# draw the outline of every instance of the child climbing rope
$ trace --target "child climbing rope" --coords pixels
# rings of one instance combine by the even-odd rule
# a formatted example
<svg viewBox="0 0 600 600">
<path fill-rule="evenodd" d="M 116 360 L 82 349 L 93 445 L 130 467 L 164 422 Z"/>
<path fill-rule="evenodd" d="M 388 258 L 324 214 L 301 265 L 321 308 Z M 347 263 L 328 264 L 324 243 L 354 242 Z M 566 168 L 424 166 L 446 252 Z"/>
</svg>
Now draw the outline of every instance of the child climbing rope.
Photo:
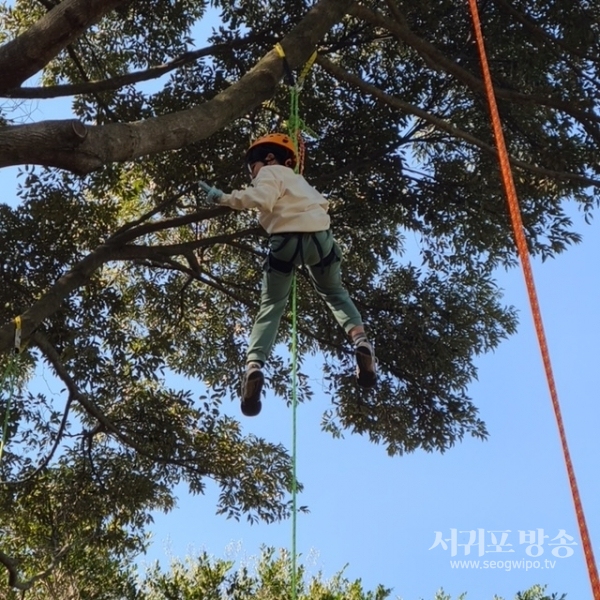
<svg viewBox="0 0 600 600">
<path fill-rule="evenodd" d="M 269 235 L 269 252 L 263 276 L 260 307 L 253 326 L 247 352 L 246 370 L 243 376 L 241 410 L 245 416 L 256 416 L 261 410 L 261 393 L 264 382 L 263 368 L 270 354 L 291 289 L 293 270 L 300 265 L 306 265 L 316 291 L 323 299 L 339 324 L 348 333 L 354 344 L 357 367 L 356 373 L 358 385 L 365 388 L 374 387 L 376 380 L 376 362 L 373 347 L 367 338 L 361 316 L 341 281 L 340 267 L 342 254 L 332 235 L 328 211 L 328 201 L 299 174 L 294 171 L 297 160 L 296 146 L 289 136 L 277 132 L 259 138 L 250 145 L 246 155 L 246 162 L 252 177 L 252 187 L 227 193 L 201 182 L 210 201 L 238 210 L 257 209 L 259 222 Z"/>
</svg>

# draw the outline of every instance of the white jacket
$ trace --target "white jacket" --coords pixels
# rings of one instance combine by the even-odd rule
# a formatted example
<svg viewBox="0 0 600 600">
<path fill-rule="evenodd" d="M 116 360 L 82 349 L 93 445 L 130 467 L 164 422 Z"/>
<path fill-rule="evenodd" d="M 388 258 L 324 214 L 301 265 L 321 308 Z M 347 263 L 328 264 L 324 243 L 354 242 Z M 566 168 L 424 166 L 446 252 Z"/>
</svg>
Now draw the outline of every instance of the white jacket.
<svg viewBox="0 0 600 600">
<path fill-rule="evenodd" d="M 291 168 L 279 165 L 265 165 L 260 170 L 250 187 L 223 195 L 220 200 L 220 204 L 239 210 L 257 208 L 259 213 L 258 220 L 262 227 L 270 234 L 289 232 L 315 232 L 330 229 L 330 218 L 328 214 L 328 201 L 300 175 L 295 173 Z"/>
</svg>

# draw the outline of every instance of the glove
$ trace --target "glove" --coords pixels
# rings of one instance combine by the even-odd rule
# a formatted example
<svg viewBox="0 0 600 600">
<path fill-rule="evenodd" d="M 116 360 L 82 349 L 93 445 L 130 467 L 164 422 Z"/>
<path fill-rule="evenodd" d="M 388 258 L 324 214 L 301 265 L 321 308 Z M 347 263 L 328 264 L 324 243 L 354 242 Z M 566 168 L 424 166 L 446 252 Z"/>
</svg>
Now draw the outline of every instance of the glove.
<svg viewBox="0 0 600 600">
<path fill-rule="evenodd" d="M 207 195 L 207 199 L 209 202 L 218 203 L 223 195 L 223 191 L 217 188 L 210 185 L 203 181 L 199 181 L 199 186 L 205 191 Z"/>
</svg>

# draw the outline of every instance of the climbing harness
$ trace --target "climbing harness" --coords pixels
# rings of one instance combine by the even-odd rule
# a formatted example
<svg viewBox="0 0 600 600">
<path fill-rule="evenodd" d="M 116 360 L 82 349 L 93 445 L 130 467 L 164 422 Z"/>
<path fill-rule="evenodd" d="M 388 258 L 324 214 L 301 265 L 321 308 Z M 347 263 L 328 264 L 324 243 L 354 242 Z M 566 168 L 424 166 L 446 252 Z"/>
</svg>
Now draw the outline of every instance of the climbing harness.
<svg viewBox="0 0 600 600">
<path fill-rule="evenodd" d="M 526 241 L 520 208 L 506 146 L 487 59 L 476 0 L 469 0 L 475 35 L 480 57 L 485 88 L 489 106 L 494 134 L 496 141 L 503 183 L 508 202 L 512 226 L 528 293 L 532 313 L 555 416 L 558 428 L 576 513 L 581 538 L 594 600 L 600 600 L 600 581 L 577 483 L 569 449 L 550 358 L 549 350 L 545 334 Z"/>
<path fill-rule="evenodd" d="M 297 403 L 297 310 L 297 278 L 294 270 L 292 285 L 292 338 L 291 342 L 292 368 L 291 376 L 292 380 L 292 497 L 292 536 L 291 559 L 291 600 L 296 600 L 298 591 L 297 558 Z M 293 73 L 288 63 L 282 46 L 278 43 L 274 46 L 283 63 L 290 90 L 290 115 L 287 125 L 288 132 L 296 147 L 296 159 L 295 172 L 302 174 L 304 165 L 304 143 L 302 137 L 302 131 L 306 129 L 299 116 L 299 95 L 305 79 L 317 56 L 316 50 L 311 56 L 303 68 L 296 82 Z M 297 251 L 302 252 L 302 243 L 300 240 Z"/>
<path fill-rule="evenodd" d="M 300 256 L 300 263 L 303 267 L 305 264 L 304 254 L 305 250 L 305 244 L 309 241 L 313 243 L 319 257 L 319 262 L 311 266 L 318 267 L 324 273 L 325 268 L 329 266 L 334 262 L 340 260 L 333 244 L 331 249 L 326 256 L 322 245 L 316 233 L 311 232 L 309 233 L 292 233 L 274 234 L 282 240 L 276 247 L 271 249 L 268 256 L 266 268 L 276 270 L 283 273 L 290 273 L 294 267 L 295 259 Z M 296 246 L 291 257 L 287 260 L 278 259 L 275 255 L 285 248 L 291 241 L 295 242 Z"/>
<path fill-rule="evenodd" d="M 6 384 L 6 405 L 4 415 L 2 430 L 2 436 L 0 440 L 0 463 L 1 463 L 5 446 L 8 438 L 8 430 L 10 418 L 11 405 L 15 390 L 18 373 L 18 356 L 22 350 L 22 326 L 21 317 L 17 316 L 14 320 L 15 327 L 14 350 L 10 355 L 7 362 L 2 379 L 2 388 L 0 391 L 0 399 L 4 394 Z"/>
</svg>

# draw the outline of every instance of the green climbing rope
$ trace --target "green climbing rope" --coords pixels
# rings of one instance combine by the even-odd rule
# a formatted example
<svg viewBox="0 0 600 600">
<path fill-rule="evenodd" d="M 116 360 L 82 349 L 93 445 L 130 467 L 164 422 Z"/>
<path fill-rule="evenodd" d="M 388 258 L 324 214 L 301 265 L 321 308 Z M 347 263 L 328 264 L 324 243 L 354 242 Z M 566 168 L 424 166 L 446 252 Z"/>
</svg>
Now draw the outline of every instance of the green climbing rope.
<svg viewBox="0 0 600 600">
<path fill-rule="evenodd" d="M 297 395 L 297 366 L 298 362 L 297 351 L 298 343 L 297 320 L 297 280 L 295 270 L 292 282 L 292 337 L 291 344 L 292 366 L 291 378 L 292 406 L 292 534 L 291 561 L 291 600 L 296 600 L 298 588 L 297 549 L 297 406 L 298 402 Z M 299 117 L 299 96 L 304 80 L 316 58 L 316 51 L 307 62 L 296 82 L 293 81 L 293 76 L 286 60 L 283 48 L 277 43 L 276 48 L 279 56 L 283 59 L 290 85 L 290 115 L 287 125 L 288 131 L 296 147 L 297 158 L 295 169 L 296 173 L 302 173 L 304 161 L 304 149 L 301 138 L 302 131 L 306 128 Z"/>
<path fill-rule="evenodd" d="M 292 537 L 291 560 L 291 578 L 292 600 L 296 600 L 297 594 L 297 482 L 297 284 L 296 275 L 294 272 L 292 286 Z"/>
<path fill-rule="evenodd" d="M 291 600 L 296 600 L 298 583 L 297 578 L 297 402 L 297 299 L 297 280 L 296 271 L 294 270 L 292 285 L 292 337 L 291 344 L 292 366 L 291 380 L 292 396 L 292 536 L 291 559 Z M 298 140 L 300 131 L 299 104 L 298 100 L 299 90 L 295 85 L 290 90 L 290 118 L 288 124 L 288 129 L 296 147 L 296 151 L 298 158 L 300 150 Z M 300 172 L 301 162 L 297 159 L 295 168 L 296 172 Z"/>
</svg>

